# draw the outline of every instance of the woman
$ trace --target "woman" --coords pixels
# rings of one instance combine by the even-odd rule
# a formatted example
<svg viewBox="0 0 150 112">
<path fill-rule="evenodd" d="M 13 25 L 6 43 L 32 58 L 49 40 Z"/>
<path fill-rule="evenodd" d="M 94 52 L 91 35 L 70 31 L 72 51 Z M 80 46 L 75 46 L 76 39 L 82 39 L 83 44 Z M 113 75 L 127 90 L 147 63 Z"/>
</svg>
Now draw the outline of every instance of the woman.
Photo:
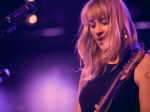
<svg viewBox="0 0 150 112">
<path fill-rule="evenodd" d="M 108 85 L 110 86 L 117 75 L 115 74 L 120 69 L 136 49 L 142 49 L 142 47 L 138 41 L 136 30 L 133 23 L 129 12 L 126 6 L 122 0 L 89 0 L 84 6 L 81 13 L 81 24 L 79 30 L 79 38 L 76 46 L 81 60 L 82 71 L 79 83 L 78 97 L 75 112 L 93 112 L 98 106 L 99 101 L 102 96 L 108 87 Z M 115 95 L 111 104 L 107 112 L 139 112 L 137 111 L 146 112 L 150 112 L 150 75 L 149 71 L 150 67 L 150 55 L 146 52 L 144 56 L 140 62 L 135 69 L 133 73 L 128 80 L 123 83 Z"/>
</svg>

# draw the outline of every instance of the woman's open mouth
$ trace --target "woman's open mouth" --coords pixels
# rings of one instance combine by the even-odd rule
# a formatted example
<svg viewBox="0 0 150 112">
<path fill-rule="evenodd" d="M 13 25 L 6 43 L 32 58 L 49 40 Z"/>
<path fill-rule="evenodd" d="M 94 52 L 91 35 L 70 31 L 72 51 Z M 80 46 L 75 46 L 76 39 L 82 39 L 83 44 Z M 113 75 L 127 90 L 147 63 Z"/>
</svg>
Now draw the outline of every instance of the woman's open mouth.
<svg viewBox="0 0 150 112">
<path fill-rule="evenodd" d="M 104 37 L 101 37 L 96 40 L 100 41 L 103 41 L 104 39 Z"/>
</svg>

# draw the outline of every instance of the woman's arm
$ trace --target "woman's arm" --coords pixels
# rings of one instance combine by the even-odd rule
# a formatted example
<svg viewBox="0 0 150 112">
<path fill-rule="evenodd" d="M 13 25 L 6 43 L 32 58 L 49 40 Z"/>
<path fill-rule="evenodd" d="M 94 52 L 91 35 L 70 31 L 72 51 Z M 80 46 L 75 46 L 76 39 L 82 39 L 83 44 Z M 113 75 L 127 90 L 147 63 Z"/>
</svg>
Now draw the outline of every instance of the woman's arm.
<svg viewBox="0 0 150 112">
<path fill-rule="evenodd" d="M 81 112 L 81 108 L 79 102 L 79 100 L 77 100 L 75 108 L 75 112 Z"/>
<path fill-rule="evenodd" d="M 138 85 L 139 89 L 139 94 L 140 108 L 140 112 L 150 112 L 150 56 L 149 54 L 145 54 L 144 58 L 142 60 L 137 67 L 136 67 L 134 76 L 136 84 Z"/>
<path fill-rule="evenodd" d="M 87 80 L 84 79 L 85 75 L 81 74 L 79 81 L 78 94 L 76 103 L 75 108 L 75 112 L 81 112 L 81 108 L 79 102 L 79 97 L 81 89 L 86 85 L 87 81 Z"/>
</svg>

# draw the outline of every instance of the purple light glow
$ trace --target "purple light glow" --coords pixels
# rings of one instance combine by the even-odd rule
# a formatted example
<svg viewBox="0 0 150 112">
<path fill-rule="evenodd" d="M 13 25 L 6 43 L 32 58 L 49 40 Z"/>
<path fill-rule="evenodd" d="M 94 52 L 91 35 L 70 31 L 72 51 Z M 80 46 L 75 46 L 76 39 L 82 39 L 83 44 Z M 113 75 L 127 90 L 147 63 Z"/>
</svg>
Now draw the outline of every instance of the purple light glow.
<svg viewBox="0 0 150 112">
<path fill-rule="evenodd" d="M 54 55 L 50 54 L 50 56 L 44 54 L 40 55 L 35 55 L 21 59 L 24 61 L 20 61 L 18 62 L 20 63 L 15 66 L 17 74 L 19 75 L 15 77 L 12 73 L 12 76 L 16 79 L 10 80 L 10 82 L 9 87 L 4 88 L 2 92 L 1 93 L 2 88 L 0 88 L 0 112 L 73 112 L 77 95 L 77 84 L 76 82 L 78 77 L 76 73 L 73 71 L 75 71 L 74 66 L 71 60 L 72 58 L 71 56 L 65 55 L 64 58 L 62 54 L 61 53 L 61 58 L 59 58 L 60 54 L 56 55 L 57 54 Z"/>
<path fill-rule="evenodd" d="M 150 22 L 146 21 L 148 22 L 144 21 L 146 22 L 142 21 L 144 22 L 137 22 L 133 23 L 135 24 L 136 29 L 150 29 Z"/>
<path fill-rule="evenodd" d="M 66 34 L 66 30 L 63 28 L 46 28 L 48 29 L 43 29 L 41 32 L 41 36 L 47 37 L 52 36 L 61 36 Z"/>
<path fill-rule="evenodd" d="M 76 89 L 74 86 L 74 85 L 68 83 L 69 79 L 67 79 L 64 75 L 64 78 L 62 73 L 64 73 L 65 74 L 62 69 L 64 68 L 60 67 L 56 66 L 58 67 L 54 67 L 51 71 L 46 71 L 48 72 L 42 71 L 40 72 L 38 71 L 33 74 L 35 74 L 27 84 L 26 85 L 23 94 L 24 99 L 29 108 L 28 111 L 33 112 L 40 112 L 38 111 L 45 112 L 69 112 L 73 111 L 74 107 L 74 102 L 76 98 Z"/>
<path fill-rule="evenodd" d="M 10 100 L 8 97 L 8 95 L 6 91 L 1 88 L 0 91 L 0 112 L 12 112 L 12 106 L 9 100 Z"/>
</svg>

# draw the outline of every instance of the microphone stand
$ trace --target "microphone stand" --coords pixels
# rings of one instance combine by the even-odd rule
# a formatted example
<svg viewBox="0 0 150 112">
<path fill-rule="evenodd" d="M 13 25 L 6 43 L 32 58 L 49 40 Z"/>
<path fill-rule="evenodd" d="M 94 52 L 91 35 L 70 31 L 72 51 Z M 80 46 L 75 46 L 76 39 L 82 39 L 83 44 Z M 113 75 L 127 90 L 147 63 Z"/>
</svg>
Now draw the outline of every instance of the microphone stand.
<svg viewBox="0 0 150 112">
<path fill-rule="evenodd" d="M 17 29 L 17 24 L 14 20 L 14 22 L 6 23 L 1 22 L 0 25 L 0 31 L 1 29 L 0 34 L 0 38 L 5 37 Z"/>
</svg>

